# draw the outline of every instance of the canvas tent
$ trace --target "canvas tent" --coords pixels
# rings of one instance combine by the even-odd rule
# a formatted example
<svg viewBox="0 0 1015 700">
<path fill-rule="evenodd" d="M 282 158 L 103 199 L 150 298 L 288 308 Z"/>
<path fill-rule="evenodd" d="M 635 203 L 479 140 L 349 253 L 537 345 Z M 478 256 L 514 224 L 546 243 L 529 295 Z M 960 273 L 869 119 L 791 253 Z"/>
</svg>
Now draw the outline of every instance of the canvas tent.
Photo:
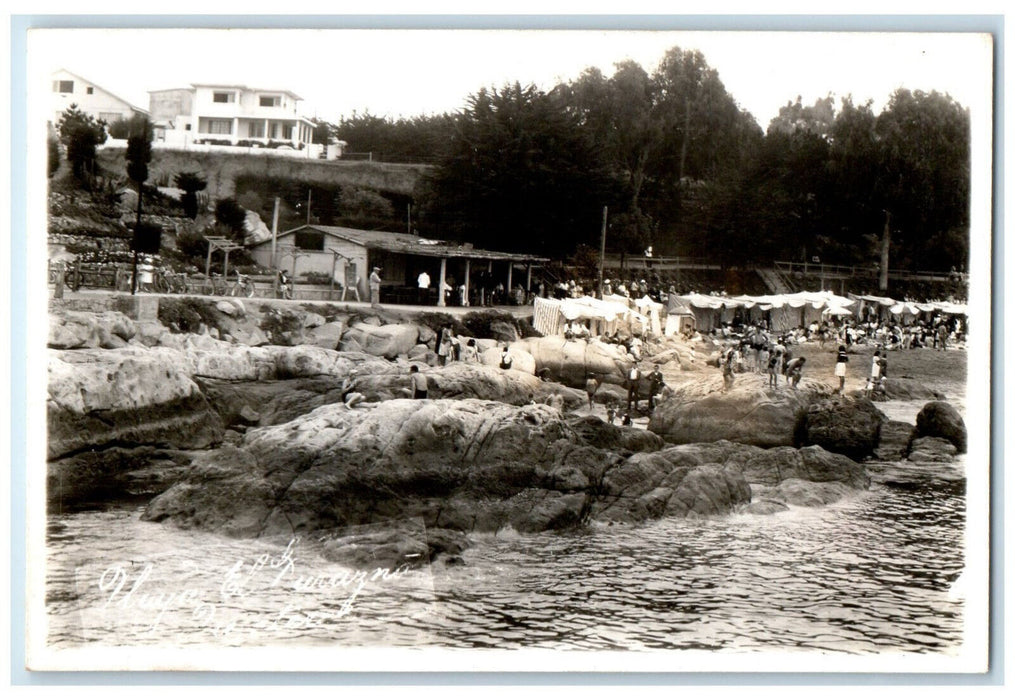
<svg viewBox="0 0 1015 700">
<path fill-rule="evenodd" d="M 592 335 L 611 334 L 617 330 L 638 331 L 652 327 L 648 317 L 630 308 L 627 304 L 608 299 L 601 300 L 588 296 L 574 299 L 555 299 L 535 298 L 533 327 L 544 335 L 563 335 L 565 324 L 569 321 L 581 321 L 587 325 Z"/>
<path fill-rule="evenodd" d="M 676 297 L 679 302 L 686 305 L 694 315 L 697 327 L 703 331 L 708 331 L 724 323 L 732 323 L 738 312 L 750 323 L 757 323 L 764 319 L 768 321 L 770 330 L 780 332 L 819 321 L 825 309 L 845 310 L 855 304 L 853 300 L 825 291 L 775 295 L 724 297 L 693 294 Z"/>
</svg>

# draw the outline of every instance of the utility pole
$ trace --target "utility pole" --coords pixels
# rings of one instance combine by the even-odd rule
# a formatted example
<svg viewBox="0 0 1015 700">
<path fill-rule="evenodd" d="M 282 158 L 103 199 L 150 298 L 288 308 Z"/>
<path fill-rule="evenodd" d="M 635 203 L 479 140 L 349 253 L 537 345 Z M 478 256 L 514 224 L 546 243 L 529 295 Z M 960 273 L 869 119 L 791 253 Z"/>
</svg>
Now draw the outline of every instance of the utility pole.
<svg viewBox="0 0 1015 700">
<path fill-rule="evenodd" d="M 275 197 L 272 224 L 272 237 L 271 260 L 271 266 L 273 270 L 279 269 L 278 268 L 276 253 L 277 241 L 277 232 L 279 215 L 280 201 L 280 197 Z"/>
<path fill-rule="evenodd" d="M 605 247 L 607 227 L 607 220 L 608 208 L 604 205 L 603 210 L 599 263 L 599 286 L 599 297 L 601 300 L 604 296 L 603 291 L 604 269 Z"/>
</svg>

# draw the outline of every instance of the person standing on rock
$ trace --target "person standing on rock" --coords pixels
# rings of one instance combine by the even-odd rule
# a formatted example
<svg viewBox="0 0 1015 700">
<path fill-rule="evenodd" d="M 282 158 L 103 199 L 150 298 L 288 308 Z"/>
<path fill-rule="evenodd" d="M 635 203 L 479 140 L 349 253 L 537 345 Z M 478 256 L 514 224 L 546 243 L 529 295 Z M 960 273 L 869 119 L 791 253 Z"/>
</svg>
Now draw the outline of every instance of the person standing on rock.
<svg viewBox="0 0 1015 700">
<path fill-rule="evenodd" d="M 778 380 L 779 368 L 782 360 L 781 353 L 778 345 L 770 352 L 770 356 L 768 360 L 768 365 L 769 387 L 778 388 Z"/>
<path fill-rule="evenodd" d="M 370 300 L 371 304 L 380 304 L 380 291 L 381 281 L 380 272 L 382 268 L 374 266 L 369 277 L 370 295 Z"/>
<path fill-rule="evenodd" d="M 871 369 L 865 390 L 868 397 L 870 397 L 876 387 L 880 382 L 881 364 L 880 351 L 875 350 L 872 360 Z"/>
<path fill-rule="evenodd" d="M 438 361 L 440 366 L 445 366 L 451 358 L 453 351 L 451 339 L 451 330 L 449 328 L 442 331 L 439 343 L 437 349 Z"/>
<path fill-rule="evenodd" d="M 412 365 L 410 368 L 410 380 L 413 397 L 415 399 L 428 399 L 428 386 L 426 377 L 419 372 L 418 366 Z"/>
<path fill-rule="evenodd" d="M 596 375 L 593 373 L 588 376 L 585 387 L 588 398 L 589 410 L 593 411 L 593 403 L 594 397 L 599 387 L 599 381 Z"/>
<path fill-rule="evenodd" d="M 835 368 L 835 375 L 839 381 L 838 392 L 840 395 L 844 393 L 844 386 L 846 374 L 846 365 L 849 361 L 847 355 L 845 345 L 839 345 Z"/>
<path fill-rule="evenodd" d="M 641 378 L 641 371 L 637 363 L 633 363 L 627 374 L 628 395 L 627 400 L 627 412 L 630 413 L 633 401 L 634 408 L 637 408 L 639 397 L 639 385 Z"/>
<path fill-rule="evenodd" d="M 734 371 L 735 361 L 733 352 L 727 352 L 722 361 L 723 393 L 727 393 L 733 386 L 734 382 Z"/>
<path fill-rule="evenodd" d="M 649 375 L 650 385 L 649 407 L 650 413 L 654 412 L 656 396 L 660 394 L 665 386 L 664 378 L 657 364 L 651 374 Z"/>
</svg>

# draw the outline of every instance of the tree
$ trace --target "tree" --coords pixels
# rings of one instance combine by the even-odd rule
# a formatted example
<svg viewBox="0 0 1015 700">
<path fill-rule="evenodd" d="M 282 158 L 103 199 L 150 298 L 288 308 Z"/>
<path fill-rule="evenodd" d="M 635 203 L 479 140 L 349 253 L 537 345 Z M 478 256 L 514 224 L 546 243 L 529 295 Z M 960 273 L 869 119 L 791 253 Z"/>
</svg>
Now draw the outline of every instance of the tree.
<svg viewBox="0 0 1015 700">
<path fill-rule="evenodd" d="M 241 242 L 244 234 L 244 225 L 246 217 L 246 210 L 238 204 L 236 200 L 232 198 L 225 198 L 220 200 L 216 203 L 215 212 L 216 220 L 218 224 L 225 228 L 229 235 Z"/>
<path fill-rule="evenodd" d="M 74 176 L 81 181 L 94 172 L 97 146 L 103 144 L 106 139 L 105 122 L 93 118 L 78 109 L 76 104 L 71 104 L 69 108 L 63 112 L 57 123 L 57 128 L 61 141 L 67 150 L 67 158 L 70 162 Z"/>
<path fill-rule="evenodd" d="M 479 246 L 503 250 L 534 252 L 560 256 L 569 252 L 580 242 L 598 243 L 602 205 L 613 203 L 613 193 L 600 151 L 580 132 L 579 123 L 560 92 L 546 93 L 533 86 L 523 87 L 517 83 L 499 89 L 482 89 L 468 99 L 468 107 L 460 116 L 448 153 L 435 170 L 421 228 L 428 228 L 432 236 L 472 242 Z"/>
<path fill-rule="evenodd" d="M 47 167 L 48 177 L 52 177 L 59 169 L 61 160 L 60 151 L 60 142 L 56 136 L 50 135 L 47 139 Z"/>
<path fill-rule="evenodd" d="M 968 230 L 970 198 L 970 128 L 968 111 L 946 94 L 899 89 L 892 96 L 887 107 L 877 118 L 875 130 L 881 146 L 882 191 L 885 211 L 891 212 L 893 244 L 902 265 L 914 268 L 946 270 L 957 261 L 948 257 L 944 249 L 931 247 L 934 240 L 956 230 Z"/>
<path fill-rule="evenodd" d="M 183 191 L 181 202 L 185 215 L 193 220 L 197 217 L 198 207 L 197 192 L 203 191 L 207 186 L 207 180 L 198 173 L 194 172 L 182 172 L 175 175 L 175 185 Z"/>
<path fill-rule="evenodd" d="M 132 294 L 137 290 L 137 274 L 138 252 L 142 243 L 141 239 L 143 234 L 141 220 L 144 183 L 148 177 L 148 164 L 152 158 L 151 141 L 153 134 L 153 130 L 149 121 L 143 117 L 132 119 L 132 127 L 128 140 L 125 158 L 128 177 L 137 184 L 137 208 L 133 247 L 134 253 L 133 259 Z"/>
</svg>

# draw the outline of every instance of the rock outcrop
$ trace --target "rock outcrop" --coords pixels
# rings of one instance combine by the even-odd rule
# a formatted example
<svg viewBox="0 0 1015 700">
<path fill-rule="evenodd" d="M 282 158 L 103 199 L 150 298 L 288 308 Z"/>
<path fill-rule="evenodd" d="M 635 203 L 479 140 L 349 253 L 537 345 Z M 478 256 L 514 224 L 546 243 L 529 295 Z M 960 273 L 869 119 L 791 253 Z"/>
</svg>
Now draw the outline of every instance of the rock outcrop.
<svg viewBox="0 0 1015 700">
<path fill-rule="evenodd" d="M 857 399 L 836 396 L 810 405 L 807 409 L 801 429 L 800 442 L 806 445 L 819 445 L 827 450 L 846 455 L 855 460 L 860 461 L 875 452 L 880 440 L 881 426 L 887 419 L 869 400 L 861 398 Z"/>
<path fill-rule="evenodd" d="M 103 348 L 110 349 L 123 347 L 136 335 L 136 327 L 132 320 L 120 312 L 109 311 L 98 314 L 65 310 L 50 315 L 48 347 L 58 349 Z"/>
<path fill-rule="evenodd" d="M 512 351 L 516 349 L 526 351 L 533 357 L 536 373 L 547 370 L 550 378 L 563 384 L 579 389 L 583 388 L 590 373 L 596 373 L 603 381 L 618 384 L 623 383 L 631 358 L 621 346 L 594 341 L 566 341 L 559 337 L 524 338 L 510 345 Z"/>
<path fill-rule="evenodd" d="M 939 437 L 951 442 L 959 453 L 965 453 L 967 446 L 967 432 L 961 415 L 951 404 L 941 401 L 933 401 L 926 404 L 917 416 L 916 426 L 913 436 L 914 440 L 921 437 Z"/>
<path fill-rule="evenodd" d="M 767 379 L 761 375 L 745 374 L 737 375 L 733 389 L 723 394 L 723 379 L 717 374 L 698 382 L 678 387 L 656 409 L 649 423 L 649 429 L 663 437 L 666 441 L 679 444 L 724 440 L 763 447 L 790 446 L 798 443 L 800 425 L 810 404 L 830 394 L 830 389 L 821 383 L 805 379 L 796 390 L 783 385 L 775 389 L 766 387 Z"/>
<path fill-rule="evenodd" d="M 340 350 L 359 351 L 372 355 L 389 359 L 393 359 L 401 355 L 407 355 L 412 348 L 418 343 L 419 331 L 417 326 L 413 324 L 391 324 L 376 326 L 364 322 L 354 323 L 342 336 Z"/>
<path fill-rule="evenodd" d="M 118 445 L 157 445 L 182 449 L 203 448 L 216 443 L 222 436 L 222 424 L 191 377 L 174 362 L 168 362 L 161 352 L 133 347 L 110 351 L 93 350 L 50 351 L 47 414 L 49 459 L 86 449 Z"/>
<path fill-rule="evenodd" d="M 152 501 L 144 518 L 242 536 L 326 529 L 390 519 L 421 518 L 427 526 L 466 531 L 493 531 L 508 525 L 523 532 L 576 526 L 590 517 L 636 521 L 665 514 L 709 514 L 726 512 L 749 499 L 750 491 L 739 470 L 716 465 L 705 468 L 678 466 L 642 453 L 625 457 L 623 430 L 617 433 L 618 444 L 609 444 L 607 430 L 599 448 L 588 444 L 554 408 L 536 405 L 518 407 L 472 399 L 414 401 L 393 400 L 368 409 L 348 409 L 343 405 L 326 406 L 286 424 L 248 431 L 238 446 L 221 448 L 199 459 L 186 479 Z"/>
</svg>

